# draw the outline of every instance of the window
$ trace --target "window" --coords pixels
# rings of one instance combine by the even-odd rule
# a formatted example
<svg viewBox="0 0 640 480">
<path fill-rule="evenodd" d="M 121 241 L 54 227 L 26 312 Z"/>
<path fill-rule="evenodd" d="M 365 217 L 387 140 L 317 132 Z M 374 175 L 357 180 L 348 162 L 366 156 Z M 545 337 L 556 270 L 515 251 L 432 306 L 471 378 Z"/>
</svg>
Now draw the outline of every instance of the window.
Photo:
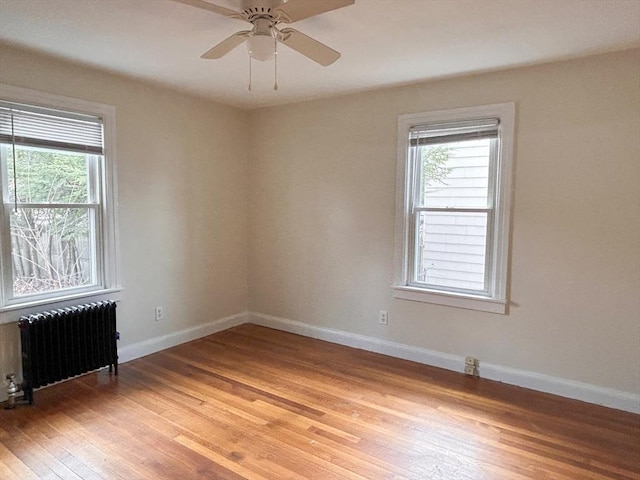
<svg viewBox="0 0 640 480">
<path fill-rule="evenodd" d="M 0 244 L 1 249 L 0 262 L 2 269 L 1 309 L 6 310 L 99 294 L 114 290 L 117 284 L 115 253 L 116 237 L 114 210 L 113 133 L 115 115 L 113 107 L 85 102 L 2 85 L 0 91 L 0 165 L 2 202 Z"/>
<path fill-rule="evenodd" d="M 399 139 L 397 191 L 396 266 L 394 297 L 505 314 L 506 304 L 510 187 L 515 107 L 513 103 L 477 107 L 400 116 L 398 124 Z"/>
</svg>

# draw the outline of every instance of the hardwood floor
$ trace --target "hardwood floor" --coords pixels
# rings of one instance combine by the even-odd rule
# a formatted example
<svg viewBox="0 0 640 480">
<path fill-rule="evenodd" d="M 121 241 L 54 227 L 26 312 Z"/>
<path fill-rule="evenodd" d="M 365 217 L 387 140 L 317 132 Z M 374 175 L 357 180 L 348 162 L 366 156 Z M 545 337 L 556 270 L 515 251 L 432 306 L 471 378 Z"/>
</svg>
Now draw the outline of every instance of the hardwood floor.
<svg viewBox="0 0 640 480">
<path fill-rule="evenodd" d="M 0 478 L 5 479 L 323 479 L 640 479 L 640 416 L 506 385 L 252 325 L 245 325 L 121 365 L 119 378 L 102 371 L 35 392 L 35 406 L 0 411 Z"/>
</svg>

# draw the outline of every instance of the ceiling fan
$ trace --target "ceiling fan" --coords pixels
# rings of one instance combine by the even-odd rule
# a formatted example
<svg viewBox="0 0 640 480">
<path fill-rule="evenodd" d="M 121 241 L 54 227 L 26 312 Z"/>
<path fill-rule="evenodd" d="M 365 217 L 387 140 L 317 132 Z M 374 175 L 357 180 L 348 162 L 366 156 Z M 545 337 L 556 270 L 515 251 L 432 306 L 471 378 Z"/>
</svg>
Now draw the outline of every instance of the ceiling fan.
<svg viewBox="0 0 640 480">
<path fill-rule="evenodd" d="M 200 57 L 206 59 L 219 59 L 244 42 L 248 42 L 249 54 L 251 58 L 262 61 L 270 60 L 277 51 L 277 43 L 282 43 L 321 65 L 327 66 L 333 63 L 340 57 L 340 53 L 293 28 L 277 28 L 280 23 L 288 24 L 333 10 L 354 4 L 356 0 L 242 0 L 243 8 L 240 12 L 202 0 L 175 0 L 175 1 L 207 10 L 228 17 L 243 20 L 252 24 L 253 28 L 235 33 L 212 48 Z"/>
</svg>

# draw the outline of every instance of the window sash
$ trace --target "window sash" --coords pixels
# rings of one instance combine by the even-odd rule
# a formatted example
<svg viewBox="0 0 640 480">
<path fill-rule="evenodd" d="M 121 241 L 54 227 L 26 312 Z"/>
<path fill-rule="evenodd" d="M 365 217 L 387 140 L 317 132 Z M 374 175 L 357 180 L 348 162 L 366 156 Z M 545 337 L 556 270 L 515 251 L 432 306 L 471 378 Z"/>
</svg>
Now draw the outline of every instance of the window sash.
<svg viewBox="0 0 640 480">
<path fill-rule="evenodd" d="M 411 215 L 410 224 L 410 236 L 411 240 L 407 250 L 409 256 L 408 261 L 409 268 L 407 273 L 408 277 L 406 284 L 410 286 L 439 291 L 467 294 L 491 296 L 494 289 L 494 282 L 491 267 L 493 264 L 494 249 L 492 247 L 495 225 L 495 215 L 493 209 L 448 209 L 416 208 Z M 483 289 L 471 289 L 440 285 L 428 282 L 418 280 L 419 247 L 418 249 L 420 212 L 457 213 L 485 213 L 486 217 L 484 263 L 484 268 Z"/>
<path fill-rule="evenodd" d="M 431 129 L 427 126 L 420 126 L 409 129 L 409 151 L 407 155 L 410 174 L 409 216 L 406 252 L 407 257 L 405 261 L 407 266 L 404 284 L 411 287 L 436 291 L 491 297 L 495 296 L 495 277 L 498 273 L 495 269 L 495 230 L 497 226 L 495 222 L 495 207 L 497 203 L 497 195 L 499 139 L 498 135 L 499 119 L 484 119 L 477 121 L 468 121 L 433 124 Z M 419 230 L 420 212 L 467 213 L 486 213 L 484 277 L 484 286 L 482 290 L 439 285 L 418 280 Z M 420 197 L 421 191 L 420 181 L 421 171 L 421 147 L 425 145 L 445 144 L 480 138 L 491 138 L 489 153 L 487 203 L 486 207 L 432 207 L 422 206 Z M 478 129 L 478 134 L 472 130 L 475 125 Z"/>
<path fill-rule="evenodd" d="M 14 279 L 15 275 L 13 263 L 13 249 L 10 247 L 5 258 L 7 268 L 4 268 L 5 296 L 7 303 L 17 300 L 22 301 L 26 300 L 33 301 L 84 291 L 93 290 L 97 287 L 105 287 L 104 283 L 103 246 L 100 240 L 102 233 L 102 211 L 100 204 L 53 204 L 23 203 L 18 205 L 18 209 L 27 209 L 32 208 L 58 210 L 72 209 L 77 210 L 84 210 L 88 212 L 88 249 L 91 256 L 90 261 L 91 265 L 90 269 L 91 281 L 83 285 L 60 288 L 33 293 L 17 294 L 14 289 Z M 9 220 L 6 231 L 10 231 L 10 215 L 14 208 L 14 204 L 3 203 L 5 218 Z M 11 238 L 11 234 L 7 237 Z"/>
<path fill-rule="evenodd" d="M 27 202 L 20 202 L 16 204 L 9 202 L 4 202 L 5 208 L 13 209 L 17 206 L 18 209 L 23 208 L 55 208 L 59 209 L 66 208 L 100 208 L 101 204 L 99 203 L 86 202 L 78 203 L 39 203 L 35 202 L 31 203 Z"/>
<path fill-rule="evenodd" d="M 455 143 L 467 140 L 490 139 L 489 148 L 489 158 L 486 201 L 487 208 L 492 208 L 496 203 L 496 187 L 498 176 L 498 160 L 497 155 L 499 151 L 499 137 L 492 134 L 491 136 L 479 137 L 457 137 L 451 141 L 442 141 L 441 138 L 431 143 L 415 145 L 410 146 L 408 155 L 411 172 L 411 180 L 410 184 L 412 189 L 412 207 L 424 205 L 421 196 L 422 190 L 422 186 L 420 182 L 421 168 L 422 147 L 428 145 L 446 145 L 450 143 Z M 470 208 L 481 208 L 479 207 L 467 207 Z M 447 208 L 455 208 L 453 207 L 444 207 Z"/>
<path fill-rule="evenodd" d="M 86 156 L 88 174 L 87 187 L 87 202 L 80 202 L 69 205 L 85 205 L 100 204 L 103 197 L 102 191 L 103 187 L 101 179 L 101 172 L 104 161 L 104 155 L 99 155 L 87 154 L 83 152 Z M 0 170 L 2 175 L 0 179 L 2 189 L 3 202 L 7 203 L 10 201 L 14 206 L 27 205 L 34 205 L 38 202 L 15 202 L 13 198 L 9 199 L 9 191 L 8 186 L 9 182 L 8 173 L 8 150 L 11 149 L 11 145 L 0 141 Z M 41 205 L 64 205 L 64 203 L 54 202 L 48 202 Z"/>
<path fill-rule="evenodd" d="M 104 216 L 104 201 L 102 168 L 104 168 L 103 123 L 100 117 L 40 107 L 0 101 L 0 171 L 2 175 L 0 187 L 2 191 L 3 219 L 2 231 L 7 233 L 2 240 L 3 290 L 2 294 L 4 305 L 10 305 L 14 303 L 35 302 L 107 288 L 105 273 Z M 14 208 L 23 209 L 45 209 L 58 210 L 69 209 L 88 211 L 87 253 L 89 262 L 87 272 L 89 276 L 86 284 L 21 294 L 15 291 L 14 247 L 11 241 L 11 216 Z M 86 155 L 88 173 L 86 201 L 75 203 L 51 202 L 21 202 L 17 203 L 8 197 L 8 154 L 13 145 L 29 148 L 43 148 L 48 150 L 78 153 Z"/>
</svg>

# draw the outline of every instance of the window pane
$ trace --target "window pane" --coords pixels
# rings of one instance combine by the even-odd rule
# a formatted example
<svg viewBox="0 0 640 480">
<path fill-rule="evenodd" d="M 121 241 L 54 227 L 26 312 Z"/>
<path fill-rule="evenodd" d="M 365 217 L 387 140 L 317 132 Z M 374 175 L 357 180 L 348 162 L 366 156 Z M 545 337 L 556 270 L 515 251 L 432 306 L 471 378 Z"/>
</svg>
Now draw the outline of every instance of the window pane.
<svg viewBox="0 0 640 480">
<path fill-rule="evenodd" d="M 485 276 L 487 213 L 435 212 L 420 212 L 417 217 L 416 236 L 415 281 L 439 287 L 480 291 L 486 291 Z"/>
<path fill-rule="evenodd" d="M 16 165 L 14 182 L 13 149 L 10 145 L 2 145 L 6 150 L 8 193 L 8 202 L 13 202 L 15 189 L 17 183 L 18 202 L 23 203 L 88 203 L 88 155 L 61 151 L 40 149 L 16 146 Z"/>
<path fill-rule="evenodd" d="M 422 146 L 419 151 L 421 162 L 418 169 L 420 177 L 419 184 L 419 205 L 435 208 L 486 208 L 488 204 L 488 188 L 490 152 L 491 139 L 482 139 Z"/>
<path fill-rule="evenodd" d="M 95 250 L 91 237 L 93 226 L 93 212 L 86 208 L 20 208 L 17 213 L 11 213 L 11 242 L 13 273 L 13 295 L 18 296 L 40 293 L 49 291 L 95 284 Z"/>
</svg>

